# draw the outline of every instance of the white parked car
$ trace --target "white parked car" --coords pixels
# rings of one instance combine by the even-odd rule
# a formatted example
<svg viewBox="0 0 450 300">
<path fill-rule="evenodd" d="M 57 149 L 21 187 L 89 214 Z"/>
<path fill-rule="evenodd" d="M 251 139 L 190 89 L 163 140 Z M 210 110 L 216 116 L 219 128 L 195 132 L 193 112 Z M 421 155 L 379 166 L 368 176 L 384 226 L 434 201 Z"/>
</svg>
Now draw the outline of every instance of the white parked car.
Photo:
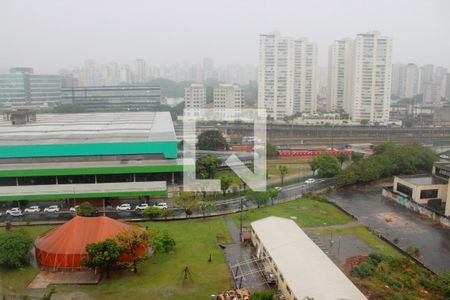
<svg viewBox="0 0 450 300">
<path fill-rule="evenodd" d="M 155 207 L 161 209 L 168 209 L 168 207 L 167 203 L 163 202 L 156 204 L 152 207 Z"/>
<path fill-rule="evenodd" d="M 23 216 L 22 210 L 19 208 L 12 208 L 6 211 L 6 215 L 13 216 Z"/>
<path fill-rule="evenodd" d="M 447 155 L 443 155 L 445 154 L 441 155 L 440 154 L 440 158 L 445 159 L 449 159 L 450 157 Z"/>
<path fill-rule="evenodd" d="M 307 184 L 312 184 L 316 182 L 316 180 L 312 178 L 308 179 L 304 182 Z"/>
<path fill-rule="evenodd" d="M 51 205 L 51 206 L 44 208 L 44 212 L 55 213 L 55 212 L 59 212 L 60 210 L 59 206 L 57 205 Z"/>
<path fill-rule="evenodd" d="M 41 211 L 40 207 L 38 206 L 31 206 L 27 208 L 25 208 L 24 212 L 27 213 L 37 213 Z"/>
<path fill-rule="evenodd" d="M 149 207 L 150 206 L 146 203 L 142 203 L 138 205 L 136 205 L 135 210 L 140 211 L 138 210 L 143 210 Z"/>
<path fill-rule="evenodd" d="M 131 210 L 131 205 L 129 204 L 122 204 L 116 207 L 117 212 L 118 211 L 124 211 Z"/>
<path fill-rule="evenodd" d="M 277 192 L 281 192 L 282 191 L 282 187 L 276 186 L 278 187 L 274 187 L 274 188 Z"/>
<path fill-rule="evenodd" d="M 76 213 L 77 209 L 79 206 L 80 205 L 77 205 L 73 207 L 70 207 L 69 211 L 75 213 Z"/>
</svg>

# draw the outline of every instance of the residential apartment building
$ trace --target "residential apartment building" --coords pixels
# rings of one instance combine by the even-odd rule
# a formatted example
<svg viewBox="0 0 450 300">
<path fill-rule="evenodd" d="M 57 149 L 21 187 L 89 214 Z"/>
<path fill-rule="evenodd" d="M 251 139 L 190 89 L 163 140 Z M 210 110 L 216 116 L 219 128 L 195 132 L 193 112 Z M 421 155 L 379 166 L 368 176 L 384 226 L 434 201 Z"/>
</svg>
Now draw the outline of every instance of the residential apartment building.
<svg viewBox="0 0 450 300">
<path fill-rule="evenodd" d="M 392 67 L 391 86 L 391 94 L 394 98 L 398 98 L 400 94 L 401 84 L 401 77 L 402 69 L 404 65 L 402 64 L 393 64 Z M 419 90 L 421 87 L 421 83 L 419 83 Z"/>
<path fill-rule="evenodd" d="M 142 83 L 146 82 L 147 78 L 147 70 L 146 61 L 143 59 L 137 59 L 136 62 L 136 71 L 135 69 L 136 74 L 136 78 L 138 83 Z"/>
<path fill-rule="evenodd" d="M 32 68 L 12 68 L 8 74 L 0 74 L 0 103 L 48 103 L 61 101 L 61 85 L 62 81 L 61 76 L 57 75 L 34 74 Z"/>
<path fill-rule="evenodd" d="M 446 77 L 445 86 L 445 97 L 447 101 L 450 101 L 450 73 L 447 73 Z"/>
<path fill-rule="evenodd" d="M 241 111 L 244 101 L 244 95 L 243 91 L 239 86 L 230 84 L 220 84 L 214 88 L 214 95 L 213 102 L 214 110 L 219 111 L 224 111 L 225 109 L 229 110 L 232 109 L 236 111 Z"/>
<path fill-rule="evenodd" d="M 308 39 L 298 39 L 294 41 L 294 98 L 293 113 L 304 112 L 315 112 L 317 109 L 317 48 L 316 44 L 308 42 Z"/>
<path fill-rule="evenodd" d="M 341 110 L 349 111 L 349 100 L 351 96 L 351 50 L 352 40 L 348 39 L 343 39 L 341 40 L 337 40 L 329 47 L 328 76 L 328 81 L 327 110 L 330 111 L 343 111 Z"/>
<path fill-rule="evenodd" d="M 296 39 L 282 36 L 278 33 L 264 34 L 260 36 L 258 81 L 258 107 L 266 109 L 268 115 L 276 120 L 303 111 L 311 112 L 316 110 L 317 104 L 317 48 L 315 44 L 309 42 L 305 39 Z"/>
<path fill-rule="evenodd" d="M 389 112 L 391 92 L 392 58 L 392 39 L 387 37 L 380 36 L 379 32 L 368 32 L 370 33 L 358 34 L 354 40 L 345 39 L 336 41 L 331 46 L 329 50 L 329 89 L 328 110 L 337 110 L 342 109 L 350 114 L 353 121 L 359 122 L 365 120 L 370 122 L 387 123 L 389 120 Z"/>
<path fill-rule="evenodd" d="M 202 84 L 191 84 L 190 86 L 185 88 L 185 107 L 189 109 L 196 109 L 205 108 L 206 106 L 206 89 L 204 85 Z"/>
<path fill-rule="evenodd" d="M 415 64 L 411 63 L 407 65 L 402 65 L 400 73 L 400 91 L 399 96 L 402 98 L 412 98 L 419 94 L 420 76 L 420 68 Z"/>
<path fill-rule="evenodd" d="M 421 68 L 422 72 L 421 75 L 421 91 L 423 95 L 423 102 L 425 105 L 438 107 L 442 105 L 441 97 L 446 97 L 446 79 L 447 69 L 439 66 L 435 67 L 432 65 L 426 65 Z"/>
</svg>

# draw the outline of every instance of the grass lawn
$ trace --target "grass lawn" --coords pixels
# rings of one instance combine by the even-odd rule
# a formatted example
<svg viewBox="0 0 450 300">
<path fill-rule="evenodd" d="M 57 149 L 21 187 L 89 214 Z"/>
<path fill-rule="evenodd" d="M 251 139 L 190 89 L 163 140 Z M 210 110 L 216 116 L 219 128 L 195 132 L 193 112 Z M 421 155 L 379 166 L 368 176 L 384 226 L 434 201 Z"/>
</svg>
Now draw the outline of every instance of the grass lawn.
<svg viewBox="0 0 450 300">
<path fill-rule="evenodd" d="M 95 286 L 55 286 L 57 293 L 63 296 L 75 292 L 81 292 L 98 299 L 207 299 L 210 294 L 215 294 L 231 286 L 231 281 L 228 269 L 225 263 L 222 250 L 217 246 L 216 241 L 227 242 L 231 241 L 224 219 L 220 217 L 203 220 L 196 220 L 165 222 L 147 222 L 141 224 L 163 231 L 169 232 L 174 238 L 176 242 L 176 252 L 169 254 L 156 254 L 138 266 L 139 274 L 135 275 L 129 271 L 124 271 L 113 273 L 110 279 L 105 279 Z M 183 269 L 188 266 L 192 274 L 192 280 L 183 280 Z M 207 263 L 210 253 L 212 257 L 212 263 Z"/>
<path fill-rule="evenodd" d="M 312 162 L 312 159 L 308 159 L 304 158 L 300 159 L 295 159 L 295 158 L 293 159 L 268 159 L 266 162 L 268 166 L 279 165 L 299 164 L 301 164 L 305 165 L 306 168 L 311 160 Z"/>
<path fill-rule="evenodd" d="M 330 235 L 331 233 L 340 235 L 351 234 L 356 236 L 367 244 L 371 248 L 375 251 L 383 254 L 392 256 L 397 257 L 402 257 L 403 255 L 390 245 L 376 236 L 376 235 L 369 231 L 366 227 L 362 226 L 355 226 L 355 227 L 340 229 L 318 229 L 313 231 L 314 234 L 323 235 Z"/>
<path fill-rule="evenodd" d="M 285 177 L 291 175 L 300 175 L 302 174 L 310 171 L 310 168 L 308 167 L 301 167 L 303 168 L 295 167 L 289 167 L 289 164 L 287 168 L 288 172 L 285 176 Z M 270 166 L 267 168 L 267 172 L 268 174 L 273 176 L 274 175 L 281 176 L 280 173 L 278 166 Z"/>
<path fill-rule="evenodd" d="M 331 225 L 344 224 L 349 222 L 353 219 L 342 212 L 330 203 L 302 198 L 271 206 L 267 206 L 263 208 L 250 210 L 243 213 L 243 223 L 248 224 L 254 221 L 270 216 L 275 216 L 288 218 L 294 215 L 297 219 L 297 223 L 302 227 L 310 227 Z M 240 218 L 239 214 L 234 214 L 233 218 L 237 225 L 239 223 Z"/>
</svg>

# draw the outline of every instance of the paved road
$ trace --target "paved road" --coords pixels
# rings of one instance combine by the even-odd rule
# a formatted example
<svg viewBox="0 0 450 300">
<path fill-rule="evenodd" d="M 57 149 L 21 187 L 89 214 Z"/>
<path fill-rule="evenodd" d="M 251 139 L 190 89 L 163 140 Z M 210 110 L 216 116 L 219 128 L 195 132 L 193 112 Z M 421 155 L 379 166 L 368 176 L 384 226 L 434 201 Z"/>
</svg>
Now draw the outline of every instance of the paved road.
<svg viewBox="0 0 450 300">
<path fill-rule="evenodd" d="M 332 192 L 328 194 L 329 200 L 335 203 L 356 217 L 362 223 L 369 227 L 374 229 L 379 232 L 386 238 L 392 241 L 396 238 L 400 239 L 398 245 L 405 250 L 409 245 L 413 245 L 419 248 L 421 253 L 419 260 L 431 269 L 439 273 L 446 271 L 450 273 L 450 230 L 443 227 L 391 201 L 384 199 L 381 195 L 381 187 L 365 187 L 351 187 Z"/>
<path fill-rule="evenodd" d="M 302 182 L 283 187 L 277 199 L 272 199 L 269 204 L 275 204 L 299 197 L 304 194 L 334 185 L 334 181 L 329 179 L 318 179 L 314 184 L 306 184 Z M 199 208 L 192 209 L 193 213 L 191 217 L 208 215 L 211 213 L 221 213 L 221 214 L 233 212 L 240 210 L 241 198 L 243 202 L 243 210 L 257 208 L 256 204 L 246 201 L 244 196 L 231 199 L 216 201 L 214 203 L 214 207 L 208 209 L 208 211 L 203 211 Z M 21 217 L 13 217 L 4 215 L 0 216 L 0 223 L 4 222 L 8 220 L 14 222 L 41 222 L 50 221 L 48 222 L 66 221 L 72 218 L 74 214 L 67 209 L 64 209 L 57 213 L 43 213 L 45 212 L 27 214 Z M 114 208 L 109 208 L 105 211 L 107 216 L 117 219 L 124 219 L 128 220 L 141 218 L 142 214 L 133 210 L 117 212 Z M 59 205 L 59 201 L 53 201 L 41 202 L 37 201 L 29 204 L 30 205 L 39 205 L 43 208 L 49 205 Z M 184 210 L 180 209 L 176 209 L 172 214 L 172 216 L 180 218 L 186 218 Z M 99 207 L 100 215 L 103 213 Z M 132 204 L 133 208 L 137 203 Z"/>
</svg>

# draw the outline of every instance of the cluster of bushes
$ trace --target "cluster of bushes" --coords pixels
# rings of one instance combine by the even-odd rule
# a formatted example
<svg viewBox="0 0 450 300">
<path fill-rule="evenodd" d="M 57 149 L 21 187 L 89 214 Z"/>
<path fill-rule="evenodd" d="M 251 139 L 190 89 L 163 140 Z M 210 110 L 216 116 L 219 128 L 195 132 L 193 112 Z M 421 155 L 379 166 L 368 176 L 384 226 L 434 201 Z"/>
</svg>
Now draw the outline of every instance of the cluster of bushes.
<svg viewBox="0 0 450 300">
<path fill-rule="evenodd" d="M 370 281 L 381 286 L 389 286 L 391 289 L 382 289 L 383 295 L 377 295 L 383 298 L 398 299 L 423 298 L 420 292 L 434 299 L 447 299 L 450 295 L 450 273 L 446 273 L 436 276 L 422 269 L 408 258 L 398 258 L 378 253 L 373 253 L 368 256 L 367 261 L 359 264 L 352 267 L 351 275 L 360 279 L 364 282 Z"/>
<path fill-rule="evenodd" d="M 32 246 L 33 241 L 31 237 L 24 232 L 20 230 L 7 230 L 0 232 L 0 265 L 4 267 L 11 268 L 19 268 L 29 264 L 30 258 L 30 250 Z"/>
<path fill-rule="evenodd" d="M 354 163 L 339 174 L 336 178 L 342 183 L 348 185 L 358 183 L 366 183 L 374 181 L 378 179 L 395 175 L 400 175 L 413 174 L 423 172 L 430 172 L 433 164 L 438 158 L 436 154 L 431 149 L 416 145 L 398 145 L 387 143 L 376 147 L 374 155 Z"/>
</svg>

